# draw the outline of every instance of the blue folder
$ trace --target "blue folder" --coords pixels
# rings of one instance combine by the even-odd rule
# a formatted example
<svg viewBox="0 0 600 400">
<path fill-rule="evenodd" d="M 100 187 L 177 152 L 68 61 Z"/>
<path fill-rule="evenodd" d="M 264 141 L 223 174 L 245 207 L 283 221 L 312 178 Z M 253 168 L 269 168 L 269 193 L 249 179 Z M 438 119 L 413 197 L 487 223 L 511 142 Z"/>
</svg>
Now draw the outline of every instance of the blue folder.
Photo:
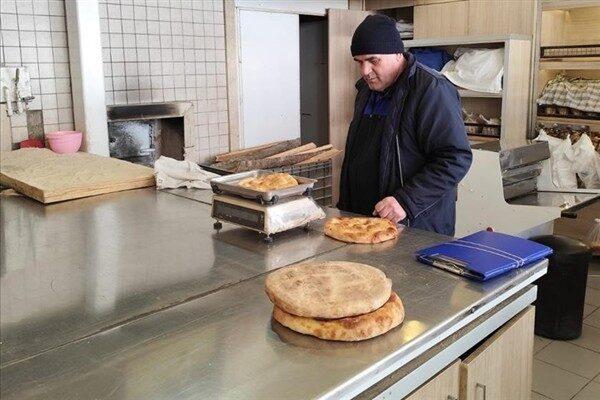
<svg viewBox="0 0 600 400">
<path fill-rule="evenodd" d="M 481 231 L 465 237 L 417 251 L 416 256 L 419 261 L 454 273 L 474 279 L 484 281 L 512 270 L 540 260 L 552 254 L 551 248 L 532 241 L 497 232 Z"/>
</svg>

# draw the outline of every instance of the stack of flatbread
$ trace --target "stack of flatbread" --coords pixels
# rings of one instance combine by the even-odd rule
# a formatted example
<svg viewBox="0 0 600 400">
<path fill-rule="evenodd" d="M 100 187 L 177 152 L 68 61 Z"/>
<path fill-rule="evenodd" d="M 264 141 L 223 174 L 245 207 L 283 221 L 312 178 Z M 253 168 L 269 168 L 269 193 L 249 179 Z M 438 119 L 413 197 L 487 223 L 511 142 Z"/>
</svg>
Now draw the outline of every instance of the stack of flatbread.
<svg viewBox="0 0 600 400">
<path fill-rule="evenodd" d="M 373 244 L 395 239 L 399 232 L 396 224 L 386 219 L 381 218 L 361 217 L 335 217 L 327 220 L 325 224 L 324 231 L 326 235 L 338 240 L 351 243 Z"/>
<path fill-rule="evenodd" d="M 400 324 L 404 318 L 404 308 L 398 295 L 392 291 L 392 283 L 381 270 L 368 265 L 350 262 L 329 261 L 327 262 L 309 262 L 282 268 L 270 274 L 265 280 L 266 292 L 274 306 L 273 318 L 282 325 L 295 331 L 327 340 L 356 341 L 368 339 L 387 332 Z"/>
</svg>

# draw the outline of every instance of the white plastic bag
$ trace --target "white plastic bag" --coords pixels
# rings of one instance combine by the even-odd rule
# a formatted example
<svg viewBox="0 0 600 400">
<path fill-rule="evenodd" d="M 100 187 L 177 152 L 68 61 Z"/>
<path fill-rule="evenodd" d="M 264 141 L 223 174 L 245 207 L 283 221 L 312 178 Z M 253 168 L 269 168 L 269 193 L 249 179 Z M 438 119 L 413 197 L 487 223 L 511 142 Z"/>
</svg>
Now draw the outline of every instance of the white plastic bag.
<svg viewBox="0 0 600 400">
<path fill-rule="evenodd" d="M 210 179 L 220 176 L 204 170 L 194 163 L 189 161 L 179 161 L 162 155 L 154 164 L 154 171 L 156 179 L 156 184 L 158 189 L 185 187 L 189 188 L 206 189 L 210 189 Z"/>
<path fill-rule="evenodd" d="M 573 171 L 577 174 L 584 184 L 585 188 L 590 189 L 596 189 L 600 188 L 600 154 L 597 153 L 591 140 L 587 134 L 582 134 L 580 138 L 576 143 L 572 145 L 573 155 Z"/>
<path fill-rule="evenodd" d="M 553 189 L 573 189 L 577 188 L 577 181 L 576 174 L 573 169 L 573 151 L 569 137 L 563 140 L 549 136 L 542 128 L 535 141 L 544 141 L 548 142 L 551 156 L 549 160 L 545 160 L 542 164 L 542 170 L 538 180 L 538 189 L 542 190 Z"/>
<path fill-rule="evenodd" d="M 450 61 L 442 68 L 441 73 L 457 86 L 476 91 L 492 93 L 500 93 L 502 89 L 502 82 L 504 58 L 504 49 L 470 49 L 460 48 L 456 50 L 455 56 L 459 58 L 455 61 Z"/>
</svg>

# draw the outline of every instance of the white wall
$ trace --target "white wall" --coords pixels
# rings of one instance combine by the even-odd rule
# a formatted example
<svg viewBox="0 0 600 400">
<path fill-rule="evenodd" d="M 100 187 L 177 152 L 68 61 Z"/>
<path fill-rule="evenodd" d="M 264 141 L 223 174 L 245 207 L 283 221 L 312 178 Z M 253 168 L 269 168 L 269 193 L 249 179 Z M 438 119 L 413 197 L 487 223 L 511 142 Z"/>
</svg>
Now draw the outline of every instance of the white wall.
<svg viewBox="0 0 600 400">
<path fill-rule="evenodd" d="M 320 14 L 325 15 L 326 9 L 331 8 L 344 9 L 348 9 L 348 0 L 268 0 L 264 1 L 254 0 L 235 0 L 236 7 L 258 8 L 267 10 L 273 10 L 288 11 L 297 13 L 316 14 Z"/>
<path fill-rule="evenodd" d="M 239 10 L 241 98 L 241 135 L 243 139 L 241 144 L 244 148 L 274 141 L 300 138 L 300 91 L 299 50 L 299 16 L 294 14 Z"/>
</svg>

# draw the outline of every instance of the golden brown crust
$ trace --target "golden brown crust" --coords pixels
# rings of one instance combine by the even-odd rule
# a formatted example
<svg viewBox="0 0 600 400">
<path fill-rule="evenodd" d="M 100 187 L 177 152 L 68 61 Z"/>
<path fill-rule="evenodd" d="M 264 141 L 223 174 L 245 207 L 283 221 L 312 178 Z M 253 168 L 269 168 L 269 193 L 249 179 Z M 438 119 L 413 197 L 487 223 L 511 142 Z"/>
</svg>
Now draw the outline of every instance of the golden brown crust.
<svg viewBox="0 0 600 400">
<path fill-rule="evenodd" d="M 341 241 L 353 243 L 362 243 L 366 244 L 379 243 L 389 240 L 395 239 L 398 235 L 398 228 L 394 223 L 386 219 L 380 218 L 358 217 L 334 217 L 326 221 L 324 231 L 326 235 Z"/>
<path fill-rule="evenodd" d="M 299 185 L 296 179 L 287 173 L 272 173 L 274 174 L 263 175 L 259 177 L 251 177 L 241 180 L 237 185 L 247 188 L 259 191 L 264 191 L 281 189 Z"/>
<path fill-rule="evenodd" d="M 381 307 L 390 297 L 392 284 L 382 271 L 369 265 L 342 261 L 329 261 L 325 262 L 309 262 L 285 267 L 273 272 L 267 276 L 265 283 L 265 290 L 270 300 L 279 308 L 288 313 L 299 316 L 318 318 L 340 318 L 368 313 Z"/>
<path fill-rule="evenodd" d="M 290 314 L 275 306 L 273 312 L 273 318 L 281 324 L 297 332 L 318 337 L 326 340 L 349 341 L 356 341 L 368 339 L 380 335 L 389 331 L 402 323 L 405 315 L 403 305 L 397 294 L 392 292 L 387 302 L 380 308 L 372 312 L 358 316 L 327 320 L 302 317 Z"/>
</svg>

